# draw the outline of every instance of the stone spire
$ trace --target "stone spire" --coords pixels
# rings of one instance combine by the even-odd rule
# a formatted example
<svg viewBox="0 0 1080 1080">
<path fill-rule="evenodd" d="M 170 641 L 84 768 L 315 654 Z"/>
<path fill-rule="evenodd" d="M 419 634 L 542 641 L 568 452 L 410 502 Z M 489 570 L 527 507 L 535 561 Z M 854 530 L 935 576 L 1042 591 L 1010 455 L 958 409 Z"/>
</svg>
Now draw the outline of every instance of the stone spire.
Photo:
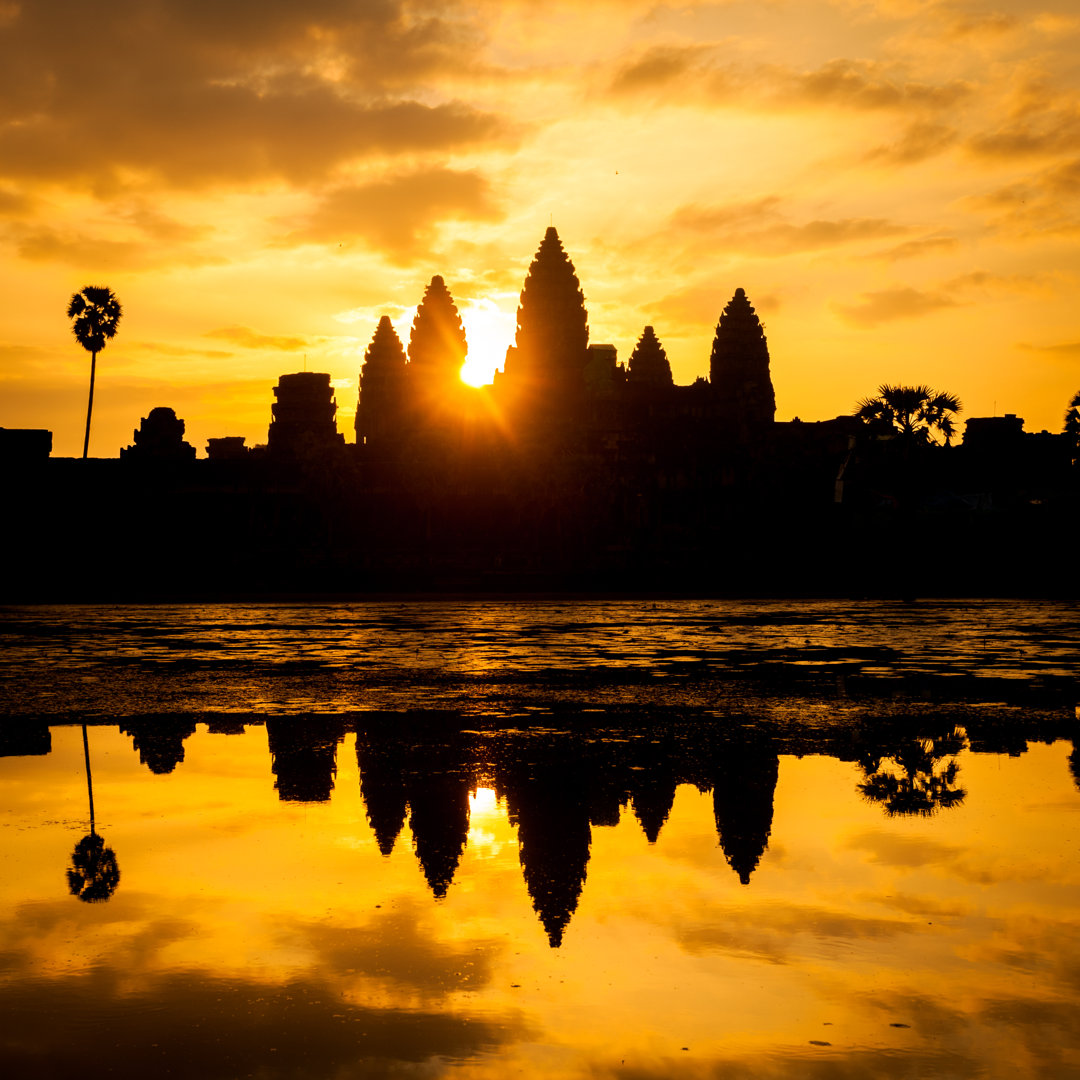
<svg viewBox="0 0 1080 1080">
<path fill-rule="evenodd" d="M 406 358 L 402 344 L 388 316 L 383 315 L 380 320 L 366 352 L 359 380 L 360 386 L 358 406 L 355 421 L 357 444 L 400 436 L 400 424 L 404 402 L 404 386 Z"/>
<path fill-rule="evenodd" d="M 563 248 L 555 227 L 549 227 L 528 271 L 522 290 L 518 309 L 515 347 L 507 353 L 506 374 L 513 381 L 538 392 L 572 392 L 581 387 L 587 358 L 588 328 L 584 297 L 573 265 Z"/>
<path fill-rule="evenodd" d="M 718 417 L 743 433 L 772 423 L 775 415 L 775 397 L 769 369 L 769 353 L 763 328 L 743 289 L 739 287 L 719 318 L 713 345 L 710 364 L 710 377 Z"/>
<path fill-rule="evenodd" d="M 653 386 L 673 386 L 673 379 L 670 364 L 664 349 L 651 325 L 647 325 L 633 351 L 629 361 L 627 379 L 631 384 Z"/>
<path fill-rule="evenodd" d="M 456 306 L 443 278 L 437 275 L 432 278 L 417 310 L 411 330 L 408 353 L 410 364 L 415 365 L 414 374 L 427 380 L 453 382 L 459 380 L 460 371 L 467 354 L 466 335 Z"/>
</svg>

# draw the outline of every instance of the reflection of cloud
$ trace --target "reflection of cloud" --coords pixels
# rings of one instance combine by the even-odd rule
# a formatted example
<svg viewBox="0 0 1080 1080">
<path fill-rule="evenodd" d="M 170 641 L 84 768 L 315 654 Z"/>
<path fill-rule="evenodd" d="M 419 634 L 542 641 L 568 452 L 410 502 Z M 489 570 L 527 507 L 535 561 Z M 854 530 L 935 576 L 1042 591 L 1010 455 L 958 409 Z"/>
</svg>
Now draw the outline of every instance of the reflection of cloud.
<svg viewBox="0 0 1080 1080">
<path fill-rule="evenodd" d="M 182 972 L 154 978 L 138 994 L 139 1023 L 133 1023 L 131 997 L 123 988 L 124 970 L 108 967 L 83 976 L 25 981 L 0 985 L 0 1012 L 6 1032 L 18 1032 L 18 1039 L 5 1038 L 5 1062 L 13 1076 L 86 1076 L 88 1053 L 99 1071 L 123 1078 L 160 1074 L 164 1063 L 170 1075 L 191 1078 L 226 1075 L 401 1077 L 404 1067 L 443 1058 L 460 1060 L 491 1052 L 529 1032 L 518 1015 L 459 1016 L 418 1010 L 363 1007 L 337 995 L 318 979 L 295 979 L 280 986 L 245 980 L 216 978 L 203 972 Z M 70 1032 L 70 1037 L 58 1038 L 58 1030 Z"/>
<path fill-rule="evenodd" d="M 489 984 L 495 959 L 506 947 L 504 941 L 471 939 L 458 943 L 437 941 L 426 933 L 418 918 L 419 905 L 400 899 L 393 909 L 364 926 L 297 922 L 284 932 L 315 953 L 314 969 L 337 978 L 365 978 L 385 982 L 405 991 L 419 994 L 425 999 L 443 998 L 460 991 L 478 991 Z"/>
<path fill-rule="evenodd" d="M 852 304 L 835 303 L 834 307 L 847 322 L 859 327 L 870 328 L 882 323 L 923 316 L 940 310 L 959 306 L 957 302 L 946 296 L 922 292 L 910 287 L 904 287 L 863 293 L 858 301 Z"/>
<path fill-rule="evenodd" d="M 868 917 L 806 905 L 774 903 L 762 910 L 727 909 L 696 925 L 684 925 L 675 930 L 676 941 L 690 954 L 700 954 L 720 951 L 753 956 L 775 963 L 785 963 L 796 946 L 798 935 L 809 935 L 812 939 L 883 940 L 914 932 L 914 924 L 908 920 Z"/>
<path fill-rule="evenodd" d="M 962 848 L 918 837 L 872 831 L 858 834 L 850 839 L 846 845 L 849 849 L 867 854 L 872 862 L 894 867 L 916 867 L 931 864 L 947 864 L 955 861 L 962 852 Z"/>
</svg>

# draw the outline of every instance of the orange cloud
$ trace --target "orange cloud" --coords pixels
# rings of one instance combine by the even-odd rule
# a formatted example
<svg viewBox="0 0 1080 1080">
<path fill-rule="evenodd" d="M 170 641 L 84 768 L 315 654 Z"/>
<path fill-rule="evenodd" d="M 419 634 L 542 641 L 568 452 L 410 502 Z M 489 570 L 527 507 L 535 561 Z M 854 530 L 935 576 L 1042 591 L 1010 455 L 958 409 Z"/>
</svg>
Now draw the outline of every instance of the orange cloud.
<svg viewBox="0 0 1080 1080">
<path fill-rule="evenodd" d="M 919 291 L 910 287 L 864 292 L 856 303 L 848 304 L 837 303 L 833 307 L 848 323 L 861 328 L 872 328 L 884 323 L 920 317 L 942 310 L 959 306 L 957 302 L 946 296 Z"/>
<path fill-rule="evenodd" d="M 358 241 L 366 243 L 402 263 L 410 263 L 420 255 L 430 253 L 430 245 L 440 223 L 453 220 L 496 222 L 502 215 L 492 196 L 489 182 L 478 173 L 440 168 L 419 170 L 334 190 L 324 195 L 303 224 L 285 240 L 289 244 L 310 243 L 351 244 Z"/>
<path fill-rule="evenodd" d="M 273 349 L 285 351 L 298 351 L 310 346 L 306 338 L 263 334 L 244 326 L 228 326 L 206 332 L 204 336 L 228 341 L 248 349 Z"/>
</svg>

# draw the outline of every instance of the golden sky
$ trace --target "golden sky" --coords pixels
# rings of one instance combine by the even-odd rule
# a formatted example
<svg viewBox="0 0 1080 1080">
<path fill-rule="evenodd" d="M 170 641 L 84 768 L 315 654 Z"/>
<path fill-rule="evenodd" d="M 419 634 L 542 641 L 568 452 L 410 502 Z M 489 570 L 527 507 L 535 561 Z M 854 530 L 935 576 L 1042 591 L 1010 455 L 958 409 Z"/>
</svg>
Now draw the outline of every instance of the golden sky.
<svg viewBox="0 0 1080 1080">
<path fill-rule="evenodd" d="M 92 10 L 71 0 L 0 0 L 0 275 L 8 302 L 0 329 L 0 426 L 51 428 L 56 455 L 80 453 L 90 358 L 73 340 L 64 312 L 71 293 L 87 284 L 111 286 L 126 309 L 118 334 L 99 359 L 91 455 L 114 456 L 153 406 L 175 407 L 201 455 L 208 436 L 239 435 L 264 443 L 277 376 L 305 368 L 330 372 L 337 388 L 340 427 L 351 440 L 358 368 L 380 315 L 389 313 L 404 336 L 430 276 L 443 275 L 466 321 L 474 376 L 489 374 L 510 343 L 521 280 L 549 222 L 556 225 L 585 290 L 591 341 L 614 343 L 625 361 L 645 324 L 654 324 L 680 384 L 706 374 L 715 321 L 737 287 L 745 288 L 767 328 L 779 418 L 825 419 L 849 411 L 882 382 L 923 383 L 960 395 L 965 417 L 1018 412 L 1029 430 L 1060 430 L 1066 403 L 1080 388 L 1080 102 L 1080 0 L 765 0 L 718 2 L 463 0 L 116 0 Z"/>
</svg>

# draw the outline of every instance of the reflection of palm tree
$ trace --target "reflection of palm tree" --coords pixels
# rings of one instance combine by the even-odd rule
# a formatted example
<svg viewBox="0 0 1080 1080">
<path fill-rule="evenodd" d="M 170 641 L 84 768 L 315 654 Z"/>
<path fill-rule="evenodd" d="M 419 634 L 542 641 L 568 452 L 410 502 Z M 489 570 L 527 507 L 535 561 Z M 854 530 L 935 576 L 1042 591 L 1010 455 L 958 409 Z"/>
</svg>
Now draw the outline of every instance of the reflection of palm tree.
<svg viewBox="0 0 1080 1080">
<path fill-rule="evenodd" d="M 66 872 L 70 893 L 85 902 L 107 901 L 114 893 L 121 878 L 116 856 L 113 850 L 105 846 L 104 840 L 96 832 L 87 728 L 84 722 L 82 728 L 90 817 L 90 833 L 78 842 L 72 855 L 72 865 Z"/>
<path fill-rule="evenodd" d="M 87 458 L 93 400 L 97 354 L 105 347 L 107 340 L 114 337 L 122 312 L 121 305 L 109 287 L 87 286 L 72 296 L 67 311 L 68 318 L 73 319 L 72 329 L 78 343 L 92 355 L 88 406 L 83 453 L 83 458 Z"/>
<path fill-rule="evenodd" d="M 120 880 L 120 872 L 115 854 L 111 848 L 106 847 L 103 838 L 93 831 L 78 842 L 72 856 L 72 866 L 66 873 L 71 894 L 86 902 L 107 901 L 113 894 Z"/>
<path fill-rule="evenodd" d="M 868 759 L 861 764 L 867 781 L 859 785 L 859 790 L 868 801 L 882 804 L 888 815 L 930 815 L 940 808 L 949 808 L 963 803 L 966 793 L 962 788 L 954 787 L 959 771 L 955 757 L 966 744 L 966 737 L 959 728 L 950 734 L 936 738 L 912 739 L 902 744 L 899 749 L 880 758 Z M 937 762 L 946 757 L 950 759 L 939 771 Z M 886 768 L 886 762 L 891 762 L 894 768 Z"/>
</svg>

